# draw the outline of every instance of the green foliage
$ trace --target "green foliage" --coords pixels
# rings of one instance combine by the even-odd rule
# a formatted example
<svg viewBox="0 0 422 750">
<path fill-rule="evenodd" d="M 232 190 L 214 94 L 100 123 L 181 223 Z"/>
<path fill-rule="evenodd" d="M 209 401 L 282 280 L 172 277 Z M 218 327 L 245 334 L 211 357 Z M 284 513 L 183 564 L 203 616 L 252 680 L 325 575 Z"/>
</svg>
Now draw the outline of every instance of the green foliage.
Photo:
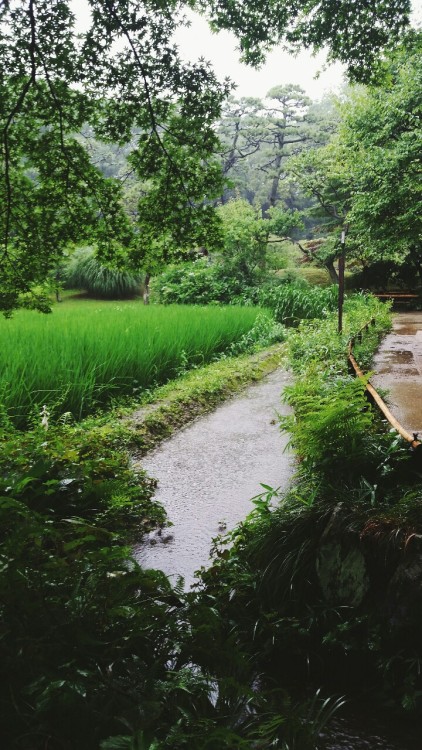
<svg viewBox="0 0 422 750">
<path fill-rule="evenodd" d="M 277 321 L 286 325 L 297 325 L 299 321 L 325 317 L 337 307 L 338 288 L 334 286 L 324 288 L 312 286 L 304 282 L 297 282 L 288 283 L 288 278 L 285 283 L 275 286 L 262 288 L 258 297 L 260 305 L 271 309 Z"/>
<path fill-rule="evenodd" d="M 154 485 L 142 472 L 133 473 L 127 458 L 104 431 L 49 427 L 20 435 L 11 433 L 2 436 L 0 500 L 2 567 L 0 582 L 2 605 L 0 611 L 2 637 L 0 646 L 4 678 L 1 686 L 2 738 L 8 747 L 42 748 L 47 740 L 51 747 L 96 748 L 100 739 L 121 730 L 121 720 L 134 721 L 133 704 L 154 674 L 156 680 L 155 696 L 158 701 L 161 690 L 159 678 L 167 673 L 164 663 L 172 656 L 167 644 L 178 602 L 161 573 L 143 573 L 133 562 L 117 533 L 135 524 L 141 530 L 164 516 L 161 509 L 151 503 Z M 152 641 L 149 627 L 153 621 L 156 628 Z M 147 690 L 152 707 L 154 698 L 149 686 Z"/>
<path fill-rule="evenodd" d="M 339 134 L 347 154 L 347 164 L 353 184 L 353 195 L 350 219 L 360 242 L 365 259 L 370 261 L 383 259 L 408 265 L 422 278 L 422 254 L 420 240 L 421 234 L 419 161 L 420 157 L 421 135 L 420 119 L 422 94 L 421 85 L 421 32 L 414 35 L 385 62 L 386 79 L 380 87 L 352 93 L 343 108 L 343 123 Z"/>
<path fill-rule="evenodd" d="M 197 305 L 220 304 L 230 304 L 239 300 L 241 295 L 247 296 L 256 294 L 254 288 L 246 288 L 240 279 L 228 273 L 225 267 L 218 263 L 211 263 L 201 260 L 191 263 L 171 267 L 153 279 L 151 286 L 152 300 L 162 304 L 184 304 Z"/>
<path fill-rule="evenodd" d="M 172 40 L 177 27 L 186 23 L 182 10 L 191 4 L 171 2 L 166 6 L 91 0 L 91 17 L 85 30 L 76 32 L 74 15 L 68 0 L 58 3 L 48 0 L 36 5 L 20 0 L 3 3 L 0 54 L 2 77 L 0 103 L 3 166 L 0 176 L 0 198 L 4 209 L 1 227 L 2 268 L 1 308 L 7 312 L 19 305 L 46 307 L 45 297 L 33 287 L 43 283 L 70 244 L 97 241 L 102 261 L 110 261 L 125 247 L 135 268 L 142 266 L 150 272 L 201 244 L 216 249 L 221 243 L 220 225 L 210 200 L 222 194 L 224 187 L 220 165 L 213 155 L 219 150 L 214 124 L 230 89 L 230 82 L 219 83 L 208 65 L 202 60 L 195 64 L 184 64 Z M 308 3 L 305 14 L 279 0 L 256 4 L 246 17 L 232 2 L 224 6 L 211 0 L 203 0 L 197 5 L 208 14 L 213 28 L 231 28 L 239 35 L 244 58 L 253 64 L 262 60 L 266 51 L 281 40 L 318 49 L 328 43 L 331 58 L 348 63 L 350 75 L 358 80 L 370 79 L 378 52 L 399 37 L 408 22 L 409 0 L 377 0 L 370 5 L 362 0 L 352 6 L 345 0 L 333 12 L 331 0 Z M 121 184 L 97 170 L 77 133 L 87 127 L 96 139 L 130 146 L 129 168 L 144 185 L 135 212 L 123 204 Z M 62 43 L 57 50 L 57 33 Z"/>
<path fill-rule="evenodd" d="M 241 199 L 231 200 L 219 208 L 219 215 L 222 220 L 224 242 L 223 261 L 227 274 L 240 277 L 247 283 L 253 281 L 254 272 L 265 267 L 265 257 L 268 239 L 269 227 L 259 215 L 259 212 L 246 201 Z"/>
<path fill-rule="evenodd" d="M 42 283 L 70 244 L 97 242 L 101 261 L 109 262 L 125 248 L 137 269 L 141 258 L 149 264 L 207 241 L 212 247 L 219 227 L 212 206 L 203 201 L 222 191 L 221 169 L 213 156 L 218 144 L 212 122 L 219 116 L 221 103 L 229 89 L 228 83 L 219 84 L 206 63 L 184 64 L 172 39 L 176 27 L 184 24 L 183 7 L 174 2 L 165 7 L 91 0 L 91 16 L 83 30 L 75 29 L 75 17 L 68 1 L 58 3 L 51 0 L 28 4 L 22 0 L 12 0 L 2 6 L 0 107 L 2 166 L 0 174 L 0 198 L 4 209 L 0 226 L 2 267 L 1 308 L 7 311 L 27 301 L 20 295 L 29 295 L 34 306 L 44 301 L 33 292 L 33 285 Z M 85 127 L 100 141 L 131 145 L 127 172 L 132 170 L 145 185 L 134 216 L 128 216 L 122 201 L 122 186 L 116 179 L 106 178 L 91 160 L 89 150 L 77 135 Z"/>
<path fill-rule="evenodd" d="M 89 247 L 73 255 L 66 271 L 66 286 L 70 289 L 82 289 L 95 297 L 114 300 L 124 299 L 139 295 L 141 281 L 141 277 L 134 276 L 124 271 L 102 265 L 95 256 L 94 251 Z"/>
<path fill-rule="evenodd" d="M 333 482 L 340 474 L 345 482 L 352 482 L 359 476 L 364 476 L 369 483 L 376 482 L 380 472 L 388 473 L 382 455 L 389 456 L 389 442 L 378 435 L 374 413 L 366 398 L 364 381 L 354 379 L 348 374 L 347 349 L 349 338 L 373 318 L 376 322 L 364 333 L 362 342 L 355 345 L 355 355 L 363 370 L 368 369 L 381 335 L 391 326 L 388 308 L 371 296 L 353 295 L 346 299 L 343 335 L 338 335 L 336 316 L 331 313 L 321 320 L 301 323 L 298 329 L 290 332 L 288 339 L 289 361 L 297 376 L 295 383 L 285 388 L 285 399 L 294 409 L 294 415 L 282 418 L 281 423 L 283 428 L 291 434 L 291 441 L 301 458 L 301 468 L 308 474 L 323 477 L 325 482 Z"/>
<path fill-rule="evenodd" d="M 276 343 L 285 341 L 286 337 L 286 330 L 284 326 L 274 320 L 274 318 L 266 311 L 260 313 L 257 317 L 253 327 L 235 343 L 230 347 L 230 356 L 236 356 L 243 353 L 256 351 L 265 347 L 269 347 Z"/>
<path fill-rule="evenodd" d="M 222 223 L 223 245 L 219 254 L 212 257 L 212 262 L 198 260 L 193 263 L 170 267 L 153 281 L 152 290 L 159 302 L 166 304 L 178 303 L 187 304 L 209 304 L 224 303 L 229 304 L 256 303 L 258 299 L 258 284 L 266 279 L 267 254 L 271 236 L 283 234 L 290 228 L 301 223 L 297 213 L 275 209 L 271 210 L 269 218 L 260 219 L 259 212 L 244 200 L 238 199 L 229 201 L 217 210 Z"/>
<path fill-rule="evenodd" d="M 226 202 L 217 210 L 222 222 L 223 246 L 221 260 L 225 275 L 237 279 L 245 284 L 256 284 L 262 276 L 266 268 L 266 258 L 270 235 L 283 236 L 294 227 L 301 226 L 301 221 L 297 212 L 290 211 L 272 207 L 266 218 L 262 218 L 260 210 L 252 206 L 245 200 L 239 198 Z"/>
<path fill-rule="evenodd" d="M 369 6 L 362 0 L 353 3 L 353 14 L 348 1 L 337 2 L 335 15 L 330 0 L 308 2 L 302 14 L 297 14 L 297 7 L 282 0 L 272 0 L 268 2 L 257 2 L 247 15 L 233 2 L 223 6 L 215 0 L 201 0 L 200 6 L 210 13 L 214 28 L 231 30 L 238 36 L 244 60 L 252 64 L 259 64 L 264 60 L 267 49 L 284 41 L 298 50 L 304 47 L 316 50 L 328 47 L 328 59 L 341 61 L 347 64 L 349 76 L 357 81 L 366 81 L 371 79 L 379 51 L 398 38 L 409 22 L 410 4 L 405 0 L 387 2 L 377 0 Z"/>
<path fill-rule="evenodd" d="M 281 418 L 281 427 L 291 434 L 291 442 L 297 449 L 305 463 L 305 468 L 331 476 L 342 470 L 345 478 L 359 470 L 363 470 L 370 452 L 368 437 L 372 424 L 372 416 L 369 410 L 365 396 L 365 385 L 362 381 L 345 377 L 326 379 L 316 371 L 307 373 L 307 381 L 301 381 L 285 391 L 285 401 L 295 405 L 295 416 Z"/>
<path fill-rule="evenodd" d="M 377 347 L 378 337 L 388 325 L 388 313 L 378 301 L 357 294 L 346 301 L 345 334 L 339 337 L 334 313 L 319 321 L 305 322 L 289 333 L 290 358 L 298 377 L 294 386 L 287 388 L 287 398 L 296 411 L 281 423 L 289 430 L 300 460 L 296 481 L 286 494 L 263 484 L 264 492 L 254 499 L 255 508 L 248 518 L 224 539 L 215 541 L 213 566 L 203 573 L 203 589 L 199 596 L 220 611 L 227 625 L 222 638 L 235 630 L 237 641 L 258 673 L 264 674 L 267 683 L 278 685 L 282 673 L 284 684 L 305 685 L 323 684 L 362 695 L 363 682 L 369 695 L 391 707 L 420 712 L 422 688 L 420 674 L 420 598 L 408 594 L 404 611 L 392 598 L 396 573 L 405 565 L 403 554 L 414 534 L 421 533 L 420 469 L 396 434 L 389 432 L 363 396 L 363 385 L 347 376 L 346 354 L 348 336 L 375 314 L 378 323 L 370 328 L 356 352 L 359 360 L 367 360 Z M 355 604 L 342 595 L 341 586 L 354 580 L 352 568 L 347 568 L 344 581 L 337 573 L 352 552 L 365 561 L 362 569 L 368 588 Z M 330 597 L 325 593 L 321 571 L 323 552 L 331 546 L 342 550 L 332 563 L 335 579 Z M 215 634 L 209 629 L 208 649 L 215 641 Z M 306 748 L 306 737 L 298 735 Z M 416 548 L 414 561 L 420 557 Z"/>
<path fill-rule="evenodd" d="M 415 277 L 415 271 L 411 264 L 403 263 L 401 258 L 396 261 L 387 259 L 378 261 L 372 262 L 361 270 L 356 272 L 346 280 L 346 288 L 351 289 L 362 289 L 369 290 L 373 292 L 380 292 L 388 290 L 399 290 L 408 291 L 413 289 L 418 285 L 418 281 Z"/>
<path fill-rule="evenodd" d="M 341 253 L 340 234 L 343 229 L 348 236 L 347 245 L 347 255 L 350 256 L 351 246 L 348 214 L 351 203 L 352 181 L 349 170 L 346 165 L 345 150 L 335 133 L 326 145 L 310 149 L 289 160 L 288 169 L 297 181 L 302 191 L 311 201 L 311 205 L 302 213 L 316 224 L 314 231 L 318 236 L 309 241 L 300 243 L 299 247 L 307 261 L 321 267 L 326 268 L 332 281 L 338 282 L 338 275 L 334 263 Z"/>
<path fill-rule="evenodd" d="M 419 167 L 421 134 L 420 123 L 421 80 L 420 61 L 421 33 L 413 32 L 383 61 L 383 75 L 376 86 L 351 88 L 338 106 L 340 118 L 338 131 L 326 146 L 306 151 L 290 161 L 289 168 L 305 194 L 313 198 L 313 204 L 306 212 L 320 219 L 319 240 L 300 246 L 309 261 L 326 267 L 332 275 L 336 274 L 333 263 L 340 253 L 339 235 L 343 227 L 347 232 L 347 259 L 363 267 L 362 285 L 366 288 L 371 280 L 370 264 L 378 264 L 378 272 L 383 273 L 382 263 L 389 264 L 391 273 L 406 280 L 404 284 L 412 283 L 411 276 L 422 278 L 422 270 Z"/>
<path fill-rule="evenodd" d="M 209 362 L 216 354 L 223 352 L 253 327 L 258 311 L 251 308 L 161 308 L 137 303 L 116 305 L 83 301 L 79 304 L 65 302 L 56 306 L 53 315 L 43 317 L 27 311 L 19 311 L 13 320 L 4 321 L 0 327 L 3 355 L 0 378 L 4 409 L 17 425 L 25 426 L 45 404 L 56 416 L 68 411 L 78 419 L 121 395 L 137 396 L 144 390 L 174 377 L 180 368 Z"/>
<path fill-rule="evenodd" d="M 0 507 L 2 555 L 0 624 L 2 635 L 0 645 L 3 673 L 0 694 L 3 715 L 2 738 L 7 745 L 25 750 L 40 750 L 44 747 L 89 750 L 96 748 L 174 747 L 183 750 L 202 750 L 205 733 L 210 750 L 248 748 L 251 742 L 294 743 L 301 738 L 309 749 L 329 714 L 328 704 L 317 697 L 301 705 L 294 704 L 283 689 L 253 688 L 254 670 L 233 636 L 221 639 L 227 629 L 223 614 L 211 603 L 172 587 L 160 571 L 143 571 L 132 559 L 116 530 L 128 531 L 143 518 L 143 528 L 161 513 L 150 505 L 153 482 L 133 474 L 120 450 L 116 451 L 116 435 L 78 427 L 39 428 L 29 433 L 3 435 L 0 465 Z"/>
<path fill-rule="evenodd" d="M 370 320 L 375 317 L 377 322 L 376 326 L 371 328 L 364 338 L 362 344 L 357 345 L 356 349 L 359 362 L 364 366 L 368 366 L 371 357 L 378 343 L 381 333 L 389 329 L 391 325 L 389 307 L 370 295 L 358 294 L 353 294 L 346 297 L 344 308 L 344 327 L 342 335 L 337 334 L 337 316 L 333 313 L 324 320 L 312 321 L 302 323 L 296 331 L 292 331 L 288 341 L 290 365 L 297 374 L 306 374 L 307 370 L 323 372 L 322 363 L 330 363 L 330 375 L 347 374 L 347 359 L 345 355 L 349 338 Z"/>
</svg>

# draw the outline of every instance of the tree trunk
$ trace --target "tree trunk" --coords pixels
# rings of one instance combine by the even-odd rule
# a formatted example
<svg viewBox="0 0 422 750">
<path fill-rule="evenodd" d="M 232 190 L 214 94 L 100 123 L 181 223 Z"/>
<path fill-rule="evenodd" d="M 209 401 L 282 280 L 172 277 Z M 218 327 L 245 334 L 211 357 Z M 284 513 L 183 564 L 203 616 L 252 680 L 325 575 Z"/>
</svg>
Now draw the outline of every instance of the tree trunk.
<svg viewBox="0 0 422 750">
<path fill-rule="evenodd" d="M 151 278 L 149 273 L 146 273 L 144 281 L 144 285 L 143 298 L 144 305 L 148 305 L 149 303 L 149 293 L 150 295 L 149 288 L 150 278 Z"/>
<path fill-rule="evenodd" d="M 331 280 L 333 284 L 338 284 L 339 282 L 339 277 L 337 272 L 334 266 L 334 262 L 333 261 L 329 261 L 325 263 L 325 266 L 329 274 Z"/>
<path fill-rule="evenodd" d="M 281 168 L 282 156 L 280 153 L 276 158 L 274 165 L 275 174 L 273 178 L 269 198 L 270 207 L 274 207 L 276 204 L 278 196 L 278 192 L 281 174 Z"/>
</svg>

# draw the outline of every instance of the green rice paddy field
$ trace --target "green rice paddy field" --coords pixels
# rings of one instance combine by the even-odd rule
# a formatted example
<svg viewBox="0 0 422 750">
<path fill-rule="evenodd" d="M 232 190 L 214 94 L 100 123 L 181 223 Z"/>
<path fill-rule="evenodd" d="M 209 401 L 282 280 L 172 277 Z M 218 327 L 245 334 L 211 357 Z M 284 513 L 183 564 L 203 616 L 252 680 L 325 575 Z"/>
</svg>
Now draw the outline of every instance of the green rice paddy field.
<svg viewBox="0 0 422 750">
<path fill-rule="evenodd" d="M 20 311 L 10 320 L 0 319 L 0 399 L 4 416 L 9 417 L 17 427 L 25 427 L 31 422 L 40 420 L 39 412 L 44 404 L 57 416 L 69 411 L 76 420 L 122 395 L 136 395 L 177 375 L 183 367 L 210 362 L 213 356 L 225 350 L 253 327 L 259 310 L 245 307 L 145 306 L 137 302 L 118 303 L 89 300 L 77 301 L 67 300 L 53 308 L 53 314 L 45 315 L 31 311 Z"/>
</svg>

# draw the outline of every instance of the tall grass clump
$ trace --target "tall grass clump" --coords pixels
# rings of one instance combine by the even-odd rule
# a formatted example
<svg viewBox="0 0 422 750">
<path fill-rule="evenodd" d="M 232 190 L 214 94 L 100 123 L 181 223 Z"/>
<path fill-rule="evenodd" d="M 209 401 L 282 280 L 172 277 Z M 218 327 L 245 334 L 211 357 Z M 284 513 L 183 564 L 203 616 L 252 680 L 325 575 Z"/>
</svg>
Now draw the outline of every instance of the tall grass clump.
<svg viewBox="0 0 422 750">
<path fill-rule="evenodd" d="M 115 397 L 135 394 L 176 376 L 181 369 L 208 362 L 218 353 L 226 351 L 252 328 L 259 310 L 251 308 L 209 308 L 170 306 L 163 308 L 158 306 L 148 307 L 134 303 L 119 305 L 83 302 L 55 308 L 52 315 L 44 316 L 28 311 L 21 311 L 11 320 L 0 320 L 0 335 L 2 355 L 0 366 L 0 391 L 3 395 L 3 411 L 18 427 L 25 427 L 30 419 L 43 405 L 56 414 L 69 412 L 78 420 Z"/>
<path fill-rule="evenodd" d="M 326 317 L 330 312 L 336 309 L 338 297 L 338 287 L 334 285 L 324 288 L 310 285 L 303 282 L 293 282 L 265 288 L 260 293 L 259 301 L 261 305 L 271 309 L 277 322 L 287 325 L 295 325 L 301 320 L 307 320 Z"/>
<path fill-rule="evenodd" d="M 84 248 L 72 258 L 66 273 L 66 287 L 72 289 L 82 289 L 97 298 L 115 300 L 126 299 L 140 294 L 141 277 L 113 268 L 104 265 L 96 258 L 92 248 Z"/>
<path fill-rule="evenodd" d="M 379 453 L 373 438 L 373 412 L 369 410 L 365 393 L 366 381 L 357 380 L 348 371 L 347 349 L 349 339 L 371 320 L 376 319 L 376 326 L 369 326 L 360 345 L 354 349 L 360 365 L 368 366 L 381 336 L 391 325 L 389 309 L 374 297 L 356 294 L 349 297 L 345 303 L 342 335 L 337 333 L 337 316 L 332 314 L 322 320 L 303 321 L 298 328 L 291 331 L 288 340 L 288 354 L 291 366 L 297 376 L 294 384 L 285 388 L 284 399 L 294 410 L 294 416 L 282 417 L 281 422 L 283 429 L 290 433 L 292 443 L 302 459 L 301 467 L 308 471 L 323 475 L 325 480 L 334 481 L 341 470 L 343 478 L 356 476 L 360 472 L 366 472 L 373 461 L 373 453 Z"/>
</svg>

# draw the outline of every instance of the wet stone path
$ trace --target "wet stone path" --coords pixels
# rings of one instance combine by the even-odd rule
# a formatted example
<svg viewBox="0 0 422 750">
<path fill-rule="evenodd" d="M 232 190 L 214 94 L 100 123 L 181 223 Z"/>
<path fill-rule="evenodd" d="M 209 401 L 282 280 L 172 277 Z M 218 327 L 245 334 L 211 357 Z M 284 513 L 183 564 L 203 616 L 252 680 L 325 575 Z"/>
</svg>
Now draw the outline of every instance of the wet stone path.
<svg viewBox="0 0 422 750">
<path fill-rule="evenodd" d="M 407 313 L 399 313 L 394 316 L 392 331 L 384 338 L 374 359 L 373 369 L 376 373 L 370 380 L 375 388 L 387 391 L 387 396 L 386 400 L 392 413 L 407 431 L 422 434 L 422 312 L 411 312 Z"/>
<path fill-rule="evenodd" d="M 280 433 L 277 421 L 277 413 L 287 414 L 289 408 L 280 402 L 281 391 L 289 381 L 289 375 L 281 368 L 219 407 L 212 413 L 199 419 L 178 433 L 142 459 L 141 464 L 148 474 L 158 480 L 157 500 L 163 504 L 173 525 L 159 533 L 153 532 L 134 550 L 135 556 L 143 566 L 162 569 L 175 584 L 178 575 L 182 575 L 187 588 L 194 582 L 194 571 L 208 564 L 212 539 L 223 531 L 231 529 L 253 509 L 251 498 L 262 491 L 261 483 L 277 488 L 286 489 L 293 470 L 293 457 L 285 450 L 289 437 Z"/>
</svg>

